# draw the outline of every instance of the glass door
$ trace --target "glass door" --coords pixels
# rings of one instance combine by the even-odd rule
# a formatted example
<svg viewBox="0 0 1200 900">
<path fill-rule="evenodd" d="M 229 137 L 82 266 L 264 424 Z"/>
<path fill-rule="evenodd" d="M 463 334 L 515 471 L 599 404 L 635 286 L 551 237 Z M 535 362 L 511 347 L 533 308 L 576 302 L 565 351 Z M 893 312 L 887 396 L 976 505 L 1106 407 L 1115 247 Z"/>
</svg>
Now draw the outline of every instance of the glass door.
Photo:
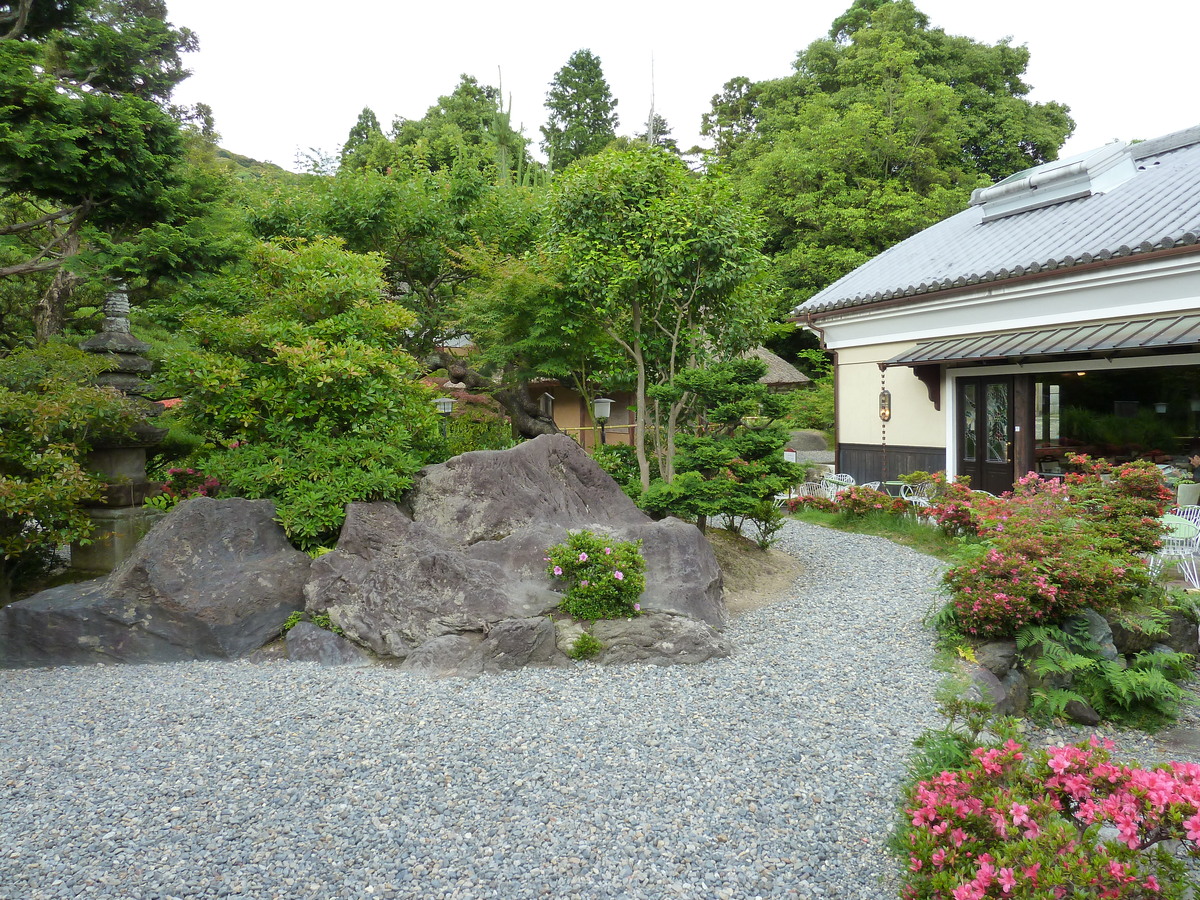
<svg viewBox="0 0 1200 900">
<path fill-rule="evenodd" d="M 1013 379 L 1010 375 L 957 379 L 957 420 L 958 456 L 956 469 L 959 473 L 970 477 L 972 487 L 999 494 L 1012 489 L 1015 477 L 1013 458 L 1014 426 Z"/>
</svg>

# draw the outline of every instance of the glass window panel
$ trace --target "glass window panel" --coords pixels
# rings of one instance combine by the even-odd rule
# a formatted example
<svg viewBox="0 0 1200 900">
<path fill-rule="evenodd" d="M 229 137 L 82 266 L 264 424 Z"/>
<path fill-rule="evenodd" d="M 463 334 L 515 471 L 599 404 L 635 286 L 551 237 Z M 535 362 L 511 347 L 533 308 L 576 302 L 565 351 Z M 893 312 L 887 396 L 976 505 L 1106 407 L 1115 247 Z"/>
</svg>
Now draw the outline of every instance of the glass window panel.
<svg viewBox="0 0 1200 900">
<path fill-rule="evenodd" d="M 1010 422 L 1008 385 L 1003 383 L 989 383 L 986 387 L 986 415 L 987 425 L 986 458 L 988 462 L 1008 462 L 1009 426 Z"/>
<path fill-rule="evenodd" d="M 977 448 L 977 384 L 971 383 L 962 386 L 962 417 L 963 433 L 962 437 L 963 459 L 968 460 L 976 460 Z"/>
</svg>

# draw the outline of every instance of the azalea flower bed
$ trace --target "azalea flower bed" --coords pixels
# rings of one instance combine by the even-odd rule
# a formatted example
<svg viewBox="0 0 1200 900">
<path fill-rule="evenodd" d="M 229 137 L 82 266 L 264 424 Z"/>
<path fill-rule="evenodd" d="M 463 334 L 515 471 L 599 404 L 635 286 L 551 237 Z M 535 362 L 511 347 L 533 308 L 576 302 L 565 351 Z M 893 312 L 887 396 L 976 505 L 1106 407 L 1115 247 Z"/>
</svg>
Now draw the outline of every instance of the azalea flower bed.
<svg viewBox="0 0 1200 900">
<path fill-rule="evenodd" d="M 1112 761 L 1112 742 L 1091 742 L 1030 752 L 1012 738 L 999 747 L 976 748 L 963 768 L 918 782 L 909 793 L 904 812 L 908 865 L 901 897 L 905 900 L 947 900 L 1099 898 L 1182 898 L 1193 884 L 1181 859 L 1166 848 L 1169 841 L 1181 855 L 1196 856 L 1200 832 L 1200 765 L 1175 763 L 1144 770 Z"/>
<path fill-rule="evenodd" d="M 1163 532 L 1159 520 L 1172 496 L 1156 467 L 1140 462 L 1113 466 L 1083 457 L 1072 458 L 1079 471 L 1061 480 L 1046 480 L 1031 472 L 1017 483 L 1012 493 L 1000 498 L 970 494 L 959 487 L 947 492 L 929 511 L 938 523 L 982 539 L 964 546 L 961 562 L 944 575 L 955 625 L 964 633 L 981 639 L 1011 638 L 1023 626 L 1042 622 L 1053 623 L 1085 607 L 1114 611 L 1137 608 L 1162 595 L 1142 556 L 1158 547 Z"/>
</svg>

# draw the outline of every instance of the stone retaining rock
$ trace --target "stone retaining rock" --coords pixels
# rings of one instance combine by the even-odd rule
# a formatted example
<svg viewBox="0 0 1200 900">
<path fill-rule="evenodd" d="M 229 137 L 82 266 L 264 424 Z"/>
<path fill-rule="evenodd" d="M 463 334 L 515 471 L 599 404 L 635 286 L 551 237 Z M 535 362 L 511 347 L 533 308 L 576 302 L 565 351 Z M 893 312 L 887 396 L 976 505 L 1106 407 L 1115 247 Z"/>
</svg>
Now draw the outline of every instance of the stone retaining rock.
<svg viewBox="0 0 1200 900">
<path fill-rule="evenodd" d="M 279 634 L 289 614 L 301 608 L 311 559 L 291 546 L 275 518 L 275 507 L 270 501 L 195 499 L 180 504 L 140 541 L 131 557 L 106 578 L 51 589 L 0 609 L 0 666 L 9 667 L 117 662 L 163 662 L 179 660 L 233 658 L 249 654 Z"/>
</svg>

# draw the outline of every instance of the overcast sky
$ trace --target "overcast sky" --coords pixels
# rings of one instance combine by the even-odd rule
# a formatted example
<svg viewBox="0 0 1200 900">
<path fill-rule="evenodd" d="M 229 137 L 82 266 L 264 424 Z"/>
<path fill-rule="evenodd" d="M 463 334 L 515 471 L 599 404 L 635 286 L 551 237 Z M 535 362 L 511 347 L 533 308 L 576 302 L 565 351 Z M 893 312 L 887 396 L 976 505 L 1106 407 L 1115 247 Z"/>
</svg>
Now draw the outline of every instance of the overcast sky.
<svg viewBox="0 0 1200 900">
<path fill-rule="evenodd" d="M 193 74 L 176 92 L 176 102 L 210 104 L 225 149 L 294 169 L 297 154 L 313 148 L 335 154 L 364 106 L 372 107 L 386 130 L 395 117 L 419 118 L 467 72 L 483 83 L 500 84 L 512 103 L 513 123 L 538 144 L 549 82 L 574 51 L 586 47 L 598 56 L 618 105 L 621 135 L 643 130 L 652 98 L 682 149 L 699 142 L 700 118 L 727 80 L 740 74 L 758 80 L 787 75 L 798 51 L 823 34 L 852 0 L 797 0 L 711 4 L 622 0 L 583 4 L 534 0 L 513 4 L 467 0 L 450 3 L 369 0 L 168 0 L 171 22 L 197 32 L 201 49 L 187 58 Z M 1200 123 L 1194 88 L 1200 4 L 1195 0 L 1164 0 L 1143 6 L 1106 0 L 1007 0 L 998 4 L 964 0 L 916 0 L 935 26 L 991 44 L 1007 36 L 1032 51 L 1027 77 L 1034 100 L 1066 103 L 1078 126 L 1062 154 L 1080 153 L 1116 139 L 1149 138 Z"/>
</svg>

